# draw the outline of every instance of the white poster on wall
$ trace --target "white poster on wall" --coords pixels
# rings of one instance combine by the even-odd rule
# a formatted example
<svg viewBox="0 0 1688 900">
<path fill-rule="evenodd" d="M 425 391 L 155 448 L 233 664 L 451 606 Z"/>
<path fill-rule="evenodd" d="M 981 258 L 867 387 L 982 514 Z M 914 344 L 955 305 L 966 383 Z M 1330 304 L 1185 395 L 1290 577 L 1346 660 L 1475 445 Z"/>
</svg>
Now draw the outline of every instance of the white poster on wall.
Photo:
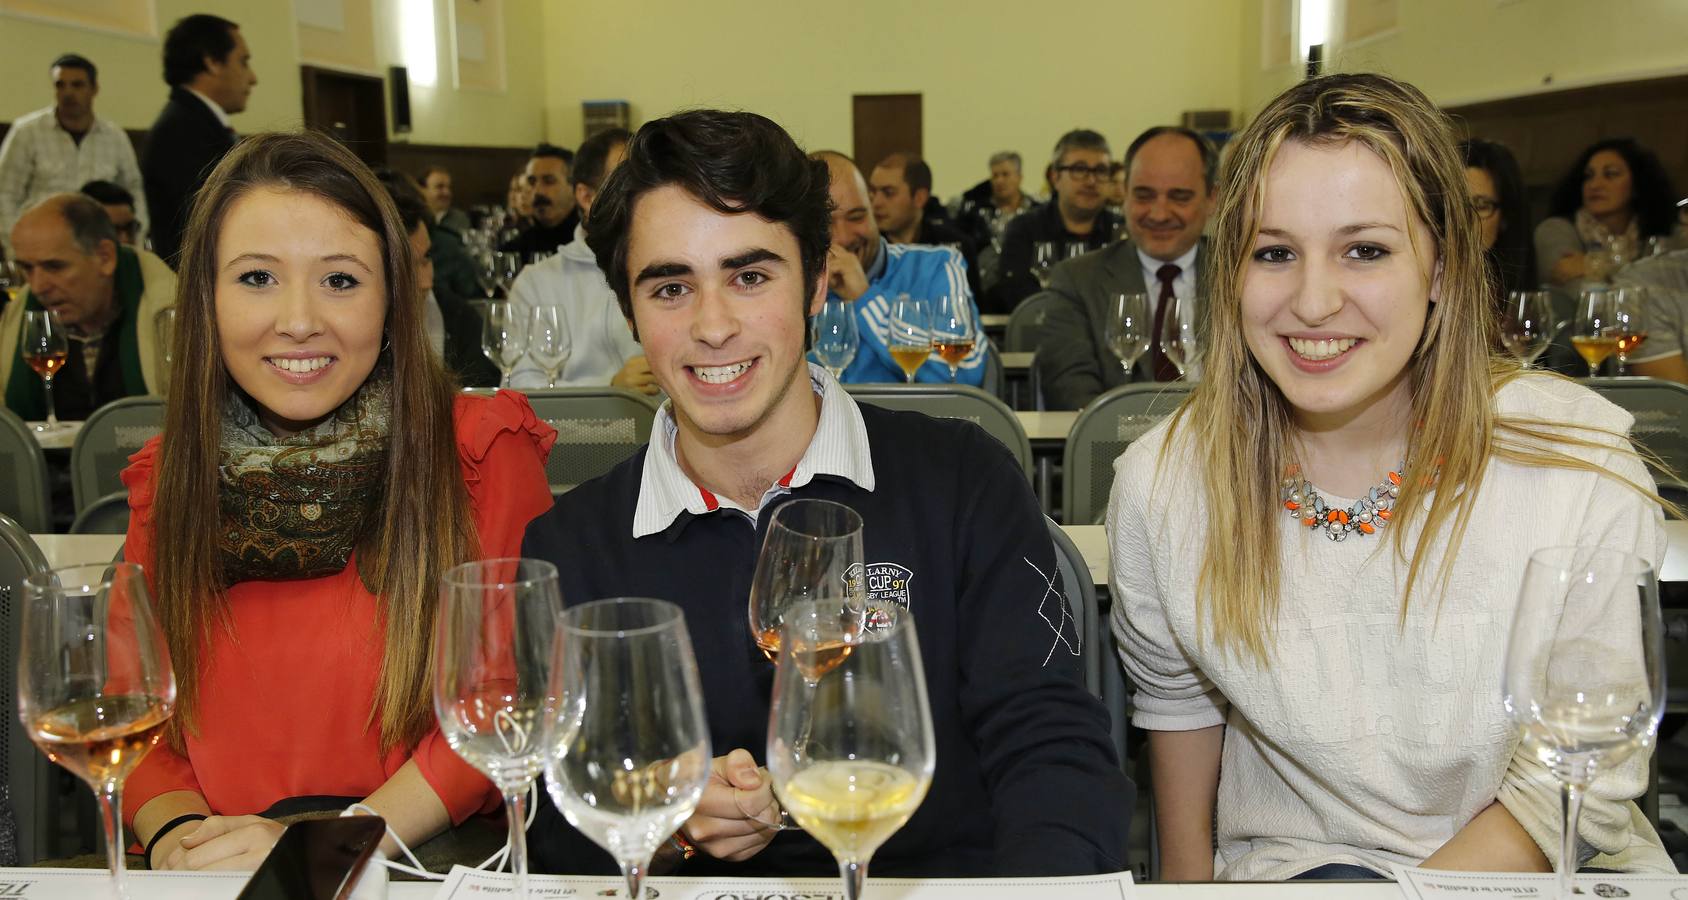
<svg viewBox="0 0 1688 900">
<path fill-rule="evenodd" d="M 344 0 L 295 0 L 295 15 L 297 24 L 331 31 L 340 32 L 345 30 L 345 15 Z"/>
</svg>

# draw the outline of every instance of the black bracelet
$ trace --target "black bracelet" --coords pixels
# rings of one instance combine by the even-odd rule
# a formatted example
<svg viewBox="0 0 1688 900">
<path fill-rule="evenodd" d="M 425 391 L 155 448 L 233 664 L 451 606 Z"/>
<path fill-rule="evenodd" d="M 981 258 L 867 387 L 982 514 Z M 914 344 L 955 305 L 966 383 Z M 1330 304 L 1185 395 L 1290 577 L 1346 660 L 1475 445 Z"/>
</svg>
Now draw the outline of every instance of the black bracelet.
<svg viewBox="0 0 1688 900">
<path fill-rule="evenodd" d="M 203 814 L 187 813 L 170 820 L 157 830 L 144 848 L 143 857 L 149 869 L 153 867 L 151 855 L 157 843 L 172 830 L 188 822 L 204 820 L 209 817 Z"/>
</svg>

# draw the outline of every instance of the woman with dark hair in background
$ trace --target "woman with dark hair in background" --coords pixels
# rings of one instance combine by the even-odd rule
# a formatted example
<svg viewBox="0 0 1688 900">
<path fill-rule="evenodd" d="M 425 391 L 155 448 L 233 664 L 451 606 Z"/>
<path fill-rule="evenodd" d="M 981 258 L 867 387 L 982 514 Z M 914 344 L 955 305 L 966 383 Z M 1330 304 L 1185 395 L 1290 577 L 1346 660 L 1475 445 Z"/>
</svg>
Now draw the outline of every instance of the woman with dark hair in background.
<svg viewBox="0 0 1688 900">
<path fill-rule="evenodd" d="M 1583 152 L 1561 180 L 1551 198 L 1550 217 L 1539 224 L 1534 235 L 1540 280 L 1555 285 L 1574 287 L 1584 279 L 1605 280 L 1613 268 L 1647 253 L 1649 238 L 1669 238 L 1677 224 L 1674 206 L 1676 196 L 1667 173 L 1655 154 L 1630 138 L 1612 138 L 1595 143 Z"/>
<path fill-rule="evenodd" d="M 1465 174 L 1479 222 L 1481 243 L 1490 280 L 1497 286 L 1497 309 L 1510 292 L 1532 289 L 1537 284 L 1535 251 L 1530 215 L 1522 175 L 1516 159 L 1506 145 L 1473 137 L 1461 143 L 1460 149 L 1465 165 Z"/>
</svg>

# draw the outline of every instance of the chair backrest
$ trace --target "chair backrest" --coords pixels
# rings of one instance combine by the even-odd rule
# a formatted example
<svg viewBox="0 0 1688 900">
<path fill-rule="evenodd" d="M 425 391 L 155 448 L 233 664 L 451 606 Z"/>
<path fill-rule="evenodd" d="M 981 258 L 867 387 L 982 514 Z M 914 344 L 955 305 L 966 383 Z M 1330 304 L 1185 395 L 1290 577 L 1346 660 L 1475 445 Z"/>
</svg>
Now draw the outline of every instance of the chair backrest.
<svg viewBox="0 0 1688 900">
<path fill-rule="evenodd" d="M 1063 520 L 1070 524 L 1094 524 L 1100 522 L 1106 510 L 1113 477 L 1113 463 L 1129 444 L 1151 429 L 1181 404 L 1193 386 L 1186 382 L 1150 382 L 1124 385 L 1100 395 L 1080 412 L 1068 437 L 1063 456 Z"/>
<path fill-rule="evenodd" d="M 129 495 L 127 491 L 118 491 L 99 498 L 78 511 L 69 529 L 70 534 L 93 534 L 126 535 L 130 516 Z"/>
<path fill-rule="evenodd" d="M 917 383 L 913 384 L 846 384 L 846 390 L 858 401 L 890 409 L 919 412 L 933 417 L 965 419 L 974 423 L 998 440 L 1012 452 L 1029 480 L 1031 476 L 1032 455 L 1029 439 L 1015 414 L 1001 399 L 972 386 L 940 383 Z"/>
<path fill-rule="evenodd" d="M 1632 413 L 1635 419 L 1631 432 L 1631 440 L 1656 456 L 1673 470 L 1677 480 L 1688 479 L 1688 385 L 1652 378 L 1634 377 L 1588 379 L 1583 382 L 1607 399 Z M 1652 469 L 1654 479 L 1664 479 L 1663 473 Z"/>
<path fill-rule="evenodd" d="M 1036 352 L 1045 319 L 1051 307 L 1062 302 L 1061 298 L 1051 294 L 1039 293 L 1025 299 L 1011 312 L 1004 336 L 1004 350 L 1010 352 Z"/>
<path fill-rule="evenodd" d="M 0 625 L 5 637 L 0 646 L 0 683 L 4 688 L 4 697 L 13 698 L 13 710 L 0 717 L 0 775 L 5 785 L 18 829 L 18 859 L 24 866 L 53 855 L 57 806 L 53 793 L 58 781 L 53 767 L 28 738 L 15 712 L 23 598 L 22 583 L 26 577 L 48 570 L 48 562 L 23 526 L 5 515 L 0 515 Z"/>
<path fill-rule="evenodd" d="M 157 396 L 139 396 L 119 399 L 96 409 L 87 419 L 72 445 L 71 468 L 74 506 L 78 513 L 98 499 L 125 489 L 119 475 L 127 465 L 129 457 L 162 431 L 165 412 L 165 398 Z"/>
<path fill-rule="evenodd" d="M 558 431 L 558 437 L 547 462 L 547 476 L 554 495 L 609 471 L 648 442 L 658 405 L 654 399 L 638 393 L 608 386 L 529 390 L 525 392 L 537 415 Z"/>
<path fill-rule="evenodd" d="M 1099 601 L 1088 565 L 1076 545 L 1057 523 L 1045 516 L 1048 530 L 1054 546 L 1064 592 L 1064 600 L 1075 622 L 1075 630 L 1080 640 L 1079 657 L 1086 688 L 1096 697 L 1103 698 L 1102 667 L 1108 662 L 1101 655 L 1103 647 L 1099 640 Z"/>
<path fill-rule="evenodd" d="M 0 513 L 13 519 L 29 533 L 46 533 L 51 531 L 48 476 L 44 453 L 25 422 L 0 404 Z"/>
</svg>

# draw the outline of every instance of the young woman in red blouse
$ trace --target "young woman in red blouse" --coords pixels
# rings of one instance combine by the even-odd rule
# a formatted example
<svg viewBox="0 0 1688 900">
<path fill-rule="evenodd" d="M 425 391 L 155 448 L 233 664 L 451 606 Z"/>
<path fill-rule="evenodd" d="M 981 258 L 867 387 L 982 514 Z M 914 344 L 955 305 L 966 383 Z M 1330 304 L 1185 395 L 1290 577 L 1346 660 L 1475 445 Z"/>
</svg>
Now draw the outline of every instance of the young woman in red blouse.
<svg viewBox="0 0 1688 900">
<path fill-rule="evenodd" d="M 475 398 L 460 395 L 426 340 L 410 243 L 388 194 L 363 164 L 327 136 L 301 132 L 247 138 L 222 161 L 199 192 L 182 252 L 172 383 L 164 432 L 134 456 L 124 475 L 133 512 L 124 552 L 147 570 L 179 683 L 179 706 L 163 744 L 153 750 L 125 786 L 125 814 L 156 869 L 256 868 L 283 829 L 259 814 L 291 805 L 364 801 L 412 846 L 500 802 L 495 789 L 449 749 L 434 723 L 429 676 L 439 576 L 465 559 L 518 555 L 525 523 L 551 505 L 543 461 L 555 436 L 517 393 Z"/>
</svg>

